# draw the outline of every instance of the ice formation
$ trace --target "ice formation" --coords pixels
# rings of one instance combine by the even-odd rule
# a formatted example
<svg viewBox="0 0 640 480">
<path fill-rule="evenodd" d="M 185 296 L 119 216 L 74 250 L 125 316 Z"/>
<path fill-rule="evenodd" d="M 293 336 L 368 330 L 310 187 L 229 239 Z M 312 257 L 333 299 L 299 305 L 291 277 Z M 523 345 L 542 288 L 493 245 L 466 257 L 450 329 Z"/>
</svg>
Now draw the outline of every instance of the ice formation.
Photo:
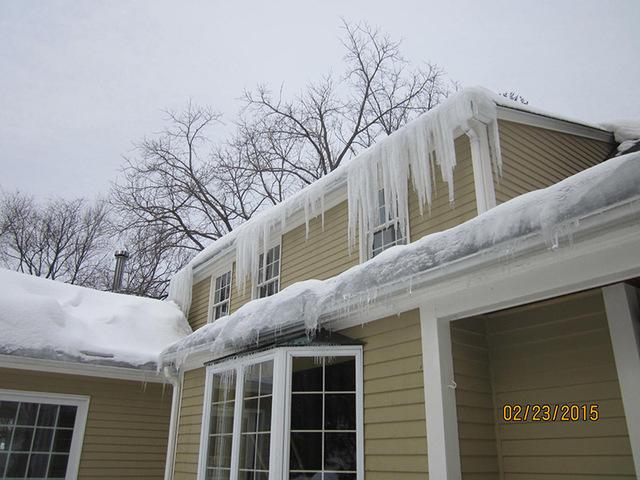
<svg viewBox="0 0 640 480">
<path fill-rule="evenodd" d="M 448 230 L 432 234 L 408 245 L 392 247 L 373 259 L 350 269 L 337 276 L 324 281 L 310 280 L 293 284 L 273 296 L 249 302 L 233 313 L 201 328 L 167 348 L 161 355 L 161 362 L 180 365 L 189 354 L 196 350 L 205 350 L 216 356 L 235 352 L 269 336 L 294 329 L 312 331 L 322 325 L 322 321 L 333 313 L 339 316 L 348 305 L 365 305 L 383 294 L 409 292 L 417 281 L 436 271 L 441 271 L 454 261 L 494 249 L 503 257 L 509 257 L 523 238 L 535 235 L 542 239 L 549 248 L 557 248 L 563 236 L 570 236 L 584 217 L 602 212 L 621 204 L 632 205 L 636 215 L 640 218 L 640 152 L 617 157 L 572 176 L 548 188 L 527 193 L 500 205 L 462 224 Z"/>
<path fill-rule="evenodd" d="M 386 211 L 390 218 L 398 215 L 402 221 L 408 216 L 407 203 L 409 178 L 417 194 L 421 210 L 431 203 L 433 182 L 436 174 L 435 165 L 439 167 L 443 180 L 448 183 L 450 198 L 453 202 L 453 172 L 456 165 L 454 138 L 470 129 L 469 121 L 474 118 L 481 119 L 488 127 L 489 144 L 494 167 L 499 170 L 501 165 L 496 116 L 496 104 L 510 103 L 483 88 L 469 88 L 455 94 L 438 106 L 377 143 L 337 169 L 313 183 L 280 204 L 263 212 L 223 237 L 201 252 L 192 260 L 191 265 L 197 265 L 234 246 L 236 266 L 235 274 L 236 288 L 243 291 L 249 278 L 255 285 L 259 256 L 287 229 L 286 221 L 296 212 L 303 211 L 307 234 L 310 220 L 324 213 L 326 195 L 331 191 L 346 185 L 349 209 L 349 246 L 354 247 L 358 232 L 367 231 L 375 220 L 377 192 L 384 187 L 385 203 L 392 207 Z"/>
<path fill-rule="evenodd" d="M 174 303 L 127 295 L 99 291 L 11 271 L 0 268 L 0 354 L 55 360 L 155 369 L 158 356 L 162 349 L 191 332 L 184 316 Z"/>
<path fill-rule="evenodd" d="M 640 141 L 640 120 L 636 119 L 632 120 L 628 119 L 629 120 L 620 120 L 602 124 L 602 127 L 613 132 L 616 142 L 619 144 L 618 149 L 618 154 L 621 154 L 633 147 Z"/>
<path fill-rule="evenodd" d="M 191 263 L 189 263 L 179 271 L 171 278 L 169 286 L 168 300 L 172 301 L 177 304 L 185 316 L 188 316 L 192 298 L 192 281 L 193 273 Z"/>
</svg>

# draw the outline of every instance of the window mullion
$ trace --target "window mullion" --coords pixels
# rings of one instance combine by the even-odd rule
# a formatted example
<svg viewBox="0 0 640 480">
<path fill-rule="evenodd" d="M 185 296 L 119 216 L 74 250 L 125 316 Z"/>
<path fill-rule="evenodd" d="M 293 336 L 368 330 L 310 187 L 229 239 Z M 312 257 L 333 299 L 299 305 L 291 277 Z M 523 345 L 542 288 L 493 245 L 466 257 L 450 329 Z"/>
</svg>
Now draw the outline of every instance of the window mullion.
<svg viewBox="0 0 640 480">
<path fill-rule="evenodd" d="M 230 480 L 237 480 L 238 476 L 239 462 L 239 454 L 241 435 L 241 426 L 243 402 L 244 378 L 244 366 L 241 366 L 236 369 L 236 396 L 235 401 L 232 446 L 231 467 Z"/>
<path fill-rule="evenodd" d="M 286 351 L 276 351 L 273 361 L 273 370 L 274 374 L 273 378 L 272 399 L 271 434 L 270 464 L 269 480 L 280 480 L 285 477 L 285 460 L 287 456 L 285 452 L 285 433 L 287 429 L 285 423 L 287 416 L 286 411 L 288 410 L 286 406 L 287 398 L 287 356 Z"/>
</svg>

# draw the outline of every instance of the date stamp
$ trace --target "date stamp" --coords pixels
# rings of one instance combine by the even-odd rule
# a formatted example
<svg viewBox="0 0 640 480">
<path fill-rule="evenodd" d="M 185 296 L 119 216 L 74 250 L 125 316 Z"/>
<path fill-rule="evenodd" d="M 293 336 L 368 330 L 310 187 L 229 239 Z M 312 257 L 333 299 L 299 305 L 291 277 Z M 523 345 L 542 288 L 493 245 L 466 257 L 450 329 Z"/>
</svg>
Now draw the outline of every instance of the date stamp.
<svg viewBox="0 0 640 480">
<path fill-rule="evenodd" d="M 585 422 L 595 422 L 600 419 L 599 404 L 506 404 L 502 408 L 502 417 L 505 422 L 576 422 L 580 421 Z"/>
</svg>

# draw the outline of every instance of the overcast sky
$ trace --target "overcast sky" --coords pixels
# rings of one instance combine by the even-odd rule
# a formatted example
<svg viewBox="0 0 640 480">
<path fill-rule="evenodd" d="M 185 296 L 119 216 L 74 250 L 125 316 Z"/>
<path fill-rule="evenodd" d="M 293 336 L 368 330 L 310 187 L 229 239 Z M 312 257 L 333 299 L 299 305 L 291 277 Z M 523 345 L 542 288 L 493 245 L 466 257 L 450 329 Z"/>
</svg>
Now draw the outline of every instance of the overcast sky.
<svg viewBox="0 0 640 480">
<path fill-rule="evenodd" d="M 283 81 L 287 92 L 295 93 L 302 85 L 341 65 L 340 17 L 353 21 L 365 20 L 403 39 L 403 52 L 411 61 L 435 61 L 464 86 L 482 85 L 495 91 L 516 89 L 534 106 L 594 122 L 620 118 L 640 117 L 640 0 L 513 1 L 389 0 L 256 1 L 102 1 L 0 0 L 0 189 L 17 189 L 44 197 L 60 194 L 68 197 L 106 193 L 125 155 L 140 137 L 160 130 L 163 107 L 179 108 L 190 98 L 198 103 L 211 105 L 232 120 L 242 90 L 263 82 L 278 87 Z"/>
</svg>

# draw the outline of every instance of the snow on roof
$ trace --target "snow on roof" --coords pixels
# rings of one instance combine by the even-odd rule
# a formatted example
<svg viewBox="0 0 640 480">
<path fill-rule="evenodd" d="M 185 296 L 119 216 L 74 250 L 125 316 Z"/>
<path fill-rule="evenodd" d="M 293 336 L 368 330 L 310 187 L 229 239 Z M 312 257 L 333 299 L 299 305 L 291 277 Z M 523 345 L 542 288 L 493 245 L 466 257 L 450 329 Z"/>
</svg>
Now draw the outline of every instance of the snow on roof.
<svg viewBox="0 0 640 480">
<path fill-rule="evenodd" d="M 615 139 L 618 144 L 618 154 L 622 154 L 630 150 L 640 142 L 640 119 L 624 119 L 603 123 L 600 125 L 604 128 L 613 132 Z"/>
<path fill-rule="evenodd" d="M 37 277 L 0 268 L 0 354 L 23 356 L 34 358 L 133 367 L 156 368 L 159 353 L 163 348 L 189 334 L 191 330 L 179 308 L 174 303 L 128 295 L 100 291 Z"/>
<path fill-rule="evenodd" d="M 389 285 L 401 283 L 410 291 L 412 279 L 425 272 L 501 244 L 506 252 L 523 237 L 532 234 L 541 234 L 550 248 L 557 246 L 560 238 L 571 235 L 582 217 L 624 202 L 632 202 L 640 212 L 640 152 L 617 157 L 572 176 L 548 188 L 527 193 L 502 204 L 454 228 L 429 235 L 409 245 L 393 247 L 374 258 L 325 281 L 309 280 L 291 285 L 273 296 L 249 302 L 233 313 L 201 328 L 167 348 L 161 355 L 161 362 L 174 362 L 178 367 L 193 350 L 205 349 L 215 355 L 242 349 L 269 334 L 294 328 L 312 330 L 320 327 L 320 319 L 324 312 L 334 312 L 347 302 L 357 298 L 375 297 L 375 292 L 387 289 Z"/>
</svg>

